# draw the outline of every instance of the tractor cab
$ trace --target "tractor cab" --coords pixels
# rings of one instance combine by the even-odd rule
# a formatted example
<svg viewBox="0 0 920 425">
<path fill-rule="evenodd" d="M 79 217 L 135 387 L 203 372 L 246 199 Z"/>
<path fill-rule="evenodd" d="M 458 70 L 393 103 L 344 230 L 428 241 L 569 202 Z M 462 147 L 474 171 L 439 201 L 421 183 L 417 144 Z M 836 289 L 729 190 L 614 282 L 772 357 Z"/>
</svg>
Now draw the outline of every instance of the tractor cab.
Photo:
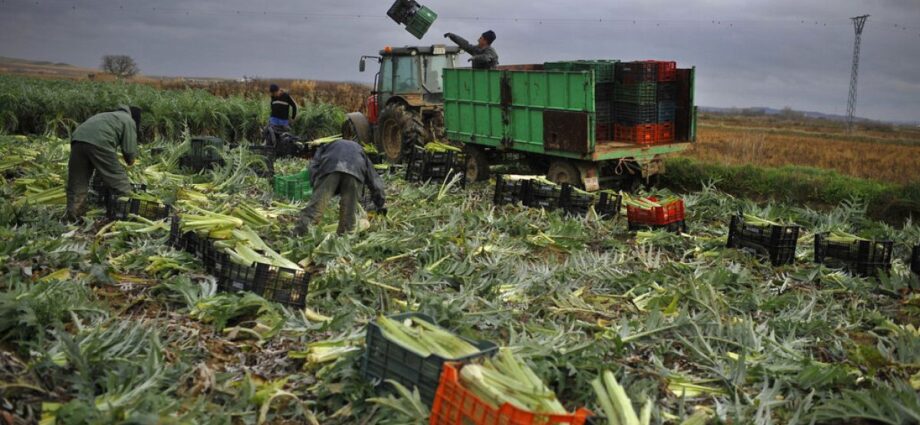
<svg viewBox="0 0 920 425">
<path fill-rule="evenodd" d="M 454 46 L 433 45 L 412 47 L 386 48 L 380 51 L 378 56 L 365 56 L 360 59 L 359 70 L 365 72 L 368 59 L 376 59 L 380 66 L 375 76 L 373 92 L 367 101 L 366 115 L 357 112 L 349 114 L 343 126 L 343 135 L 365 143 L 373 143 L 384 152 L 390 161 L 399 161 L 405 153 L 408 145 L 420 143 L 443 136 L 443 98 L 442 69 L 455 67 L 460 49 Z"/>
</svg>

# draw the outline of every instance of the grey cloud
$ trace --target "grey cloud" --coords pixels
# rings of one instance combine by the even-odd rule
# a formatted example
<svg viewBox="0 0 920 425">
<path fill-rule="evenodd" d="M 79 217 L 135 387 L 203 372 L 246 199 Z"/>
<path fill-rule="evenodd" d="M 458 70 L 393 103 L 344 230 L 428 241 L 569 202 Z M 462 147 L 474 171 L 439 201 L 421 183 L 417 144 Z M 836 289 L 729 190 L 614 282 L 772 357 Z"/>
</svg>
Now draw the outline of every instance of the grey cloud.
<svg viewBox="0 0 920 425">
<path fill-rule="evenodd" d="M 698 104 L 712 106 L 788 106 L 832 113 L 845 111 L 853 33 L 847 17 L 863 13 L 872 14 L 865 33 L 861 66 L 859 115 L 879 119 L 920 121 L 920 88 L 916 71 L 920 66 L 920 8 L 915 0 L 819 0 L 815 1 L 655 0 L 509 1 L 469 0 L 461 2 L 441 0 L 421 1 L 442 15 L 423 41 L 418 41 L 384 16 L 390 0 L 264 0 L 260 1 L 104 0 L 3 0 L 0 4 L 0 55 L 59 61 L 95 67 L 103 54 L 118 52 L 134 56 L 146 74 L 237 77 L 244 74 L 284 78 L 304 78 L 369 82 L 373 76 L 357 72 L 357 58 L 364 54 L 373 54 L 386 45 L 443 43 L 442 33 L 451 31 L 472 39 L 487 28 L 498 32 L 496 46 L 504 64 L 580 58 L 671 59 L 698 67 Z M 364 15 L 361 19 L 336 17 L 331 15 Z M 552 18 L 541 24 L 528 18 Z M 911 28 L 902 31 L 895 24 Z"/>
</svg>

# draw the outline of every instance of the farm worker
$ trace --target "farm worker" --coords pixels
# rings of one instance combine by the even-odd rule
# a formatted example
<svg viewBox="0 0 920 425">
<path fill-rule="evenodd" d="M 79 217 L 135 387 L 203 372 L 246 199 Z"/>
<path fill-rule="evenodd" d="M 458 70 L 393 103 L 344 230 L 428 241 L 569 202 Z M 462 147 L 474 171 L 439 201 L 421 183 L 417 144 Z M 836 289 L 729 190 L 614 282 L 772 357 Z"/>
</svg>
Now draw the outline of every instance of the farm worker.
<svg viewBox="0 0 920 425">
<path fill-rule="evenodd" d="M 471 45 L 468 41 L 459 36 L 452 33 L 448 33 L 444 35 L 459 46 L 463 50 L 472 55 L 471 61 L 473 69 L 494 69 L 498 66 L 499 62 L 497 53 L 492 46 L 496 38 L 496 34 L 492 30 L 488 30 L 481 35 L 476 46 Z"/>
<path fill-rule="evenodd" d="M 350 140 L 341 139 L 320 147 L 312 158 L 310 165 L 310 177 L 314 192 L 308 204 L 301 212 L 299 222 L 295 229 L 296 235 L 303 235 L 310 225 L 315 225 L 321 217 L 329 200 L 335 195 L 340 195 L 340 209 L 337 233 L 342 234 L 352 230 L 356 223 L 356 209 L 361 185 L 366 185 L 370 190 L 374 205 L 381 214 L 386 214 L 385 205 L 384 184 L 360 144 Z"/>
<path fill-rule="evenodd" d="M 293 99 L 288 93 L 283 90 L 276 84 L 270 84 L 271 106 L 271 112 L 269 120 L 270 126 L 288 127 L 289 121 L 295 119 L 297 112 L 297 106 Z"/>
<path fill-rule="evenodd" d="M 125 169 L 119 161 L 118 152 L 122 153 L 125 163 L 129 166 L 133 164 L 138 154 L 138 134 L 140 133 L 141 109 L 136 107 L 121 106 L 118 110 L 94 115 L 76 128 L 71 137 L 71 150 L 68 166 L 66 218 L 76 220 L 83 216 L 85 203 L 90 181 L 94 173 L 117 196 L 128 194 L 133 190 Z"/>
</svg>

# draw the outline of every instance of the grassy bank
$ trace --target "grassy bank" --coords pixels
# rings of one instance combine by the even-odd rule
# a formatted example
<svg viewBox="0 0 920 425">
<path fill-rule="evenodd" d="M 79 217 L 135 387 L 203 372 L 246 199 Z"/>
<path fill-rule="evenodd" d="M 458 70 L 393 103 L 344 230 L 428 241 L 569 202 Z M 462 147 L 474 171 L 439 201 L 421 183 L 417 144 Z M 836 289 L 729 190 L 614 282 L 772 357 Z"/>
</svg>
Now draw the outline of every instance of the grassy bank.
<svg viewBox="0 0 920 425">
<path fill-rule="evenodd" d="M 773 199 L 797 204 L 820 205 L 835 205 L 844 200 L 859 200 L 866 203 L 870 214 L 875 217 L 889 219 L 901 219 L 911 216 L 920 216 L 920 181 L 904 185 L 900 185 L 846 176 L 835 171 L 802 166 L 764 167 L 748 165 L 726 165 L 685 158 L 672 158 L 667 163 L 667 171 L 662 180 L 664 185 L 681 190 L 695 190 L 710 182 L 723 191 L 737 196 Z"/>
</svg>

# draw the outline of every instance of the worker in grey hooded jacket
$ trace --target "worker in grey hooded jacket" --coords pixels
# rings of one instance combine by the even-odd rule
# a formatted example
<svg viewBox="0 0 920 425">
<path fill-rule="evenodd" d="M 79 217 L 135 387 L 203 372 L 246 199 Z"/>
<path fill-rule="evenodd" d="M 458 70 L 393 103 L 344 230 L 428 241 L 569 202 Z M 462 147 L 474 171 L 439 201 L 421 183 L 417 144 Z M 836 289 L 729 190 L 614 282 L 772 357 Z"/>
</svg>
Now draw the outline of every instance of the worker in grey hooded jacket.
<svg viewBox="0 0 920 425">
<path fill-rule="evenodd" d="M 350 140 L 341 139 L 318 148 L 310 164 L 310 173 L 311 183 L 314 189 L 313 195 L 307 206 L 302 210 L 299 222 L 295 229 L 295 234 L 303 235 L 311 225 L 315 225 L 321 217 L 330 199 L 336 195 L 340 195 L 339 223 L 337 233 L 342 234 L 350 231 L 355 227 L 358 198 L 362 185 L 366 185 L 370 190 L 373 201 L 378 211 L 385 214 L 385 204 L 384 183 L 373 167 L 373 163 L 369 160 L 360 144 Z"/>
<path fill-rule="evenodd" d="M 492 46 L 496 38 L 494 31 L 490 30 L 483 33 L 475 46 L 456 34 L 450 33 L 445 34 L 445 37 L 450 39 L 462 49 L 472 56 L 470 60 L 473 69 L 494 69 L 498 66 L 499 62 L 497 53 Z"/>
</svg>

